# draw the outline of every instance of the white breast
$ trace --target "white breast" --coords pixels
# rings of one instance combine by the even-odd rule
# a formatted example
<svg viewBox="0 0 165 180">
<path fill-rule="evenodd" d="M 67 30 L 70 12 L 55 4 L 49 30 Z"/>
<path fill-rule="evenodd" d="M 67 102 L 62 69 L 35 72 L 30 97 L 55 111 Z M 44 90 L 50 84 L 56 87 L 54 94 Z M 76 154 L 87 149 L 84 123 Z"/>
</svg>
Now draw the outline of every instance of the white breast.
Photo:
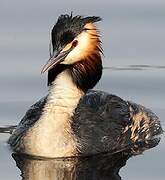
<svg viewBox="0 0 165 180">
<path fill-rule="evenodd" d="M 25 153 L 39 156 L 54 157 L 58 157 L 71 156 L 75 155 L 76 151 L 76 140 L 70 126 L 70 121 L 74 111 L 80 99 L 83 95 L 83 92 L 78 89 L 73 82 L 71 77 L 67 70 L 58 75 L 58 76 L 49 90 L 48 100 L 46 104 L 42 115 L 32 128 L 30 128 L 21 142 L 25 148 Z"/>
</svg>

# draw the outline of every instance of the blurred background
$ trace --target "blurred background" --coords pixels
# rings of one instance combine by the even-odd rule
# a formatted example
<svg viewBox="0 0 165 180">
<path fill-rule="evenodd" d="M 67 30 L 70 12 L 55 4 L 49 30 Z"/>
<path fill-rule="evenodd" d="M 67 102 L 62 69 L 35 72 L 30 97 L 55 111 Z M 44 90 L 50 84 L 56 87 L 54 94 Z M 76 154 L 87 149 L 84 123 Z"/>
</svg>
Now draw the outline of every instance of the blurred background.
<svg viewBox="0 0 165 180">
<path fill-rule="evenodd" d="M 96 15 L 102 17 L 103 21 L 98 24 L 102 38 L 104 53 L 104 66 L 122 66 L 138 64 L 161 65 L 165 65 L 164 61 L 165 53 L 165 0 L 113 0 L 109 1 L 105 0 L 99 1 L 93 0 L 89 1 L 85 0 L 81 1 L 74 0 L 66 1 L 62 0 L 58 1 L 52 0 L 28 0 L 30 1 L 20 0 L 11 1 L 7 0 L 0 0 L 0 68 L 0 101 L 31 100 L 35 98 L 43 95 L 43 92 L 46 88 L 45 75 L 40 75 L 41 68 L 47 60 L 49 56 L 48 50 L 48 46 L 50 39 L 50 31 L 60 14 L 71 13 L 72 10 L 74 15 L 82 15 L 86 16 L 91 15 Z"/>
<path fill-rule="evenodd" d="M 81 1 L 72 0 L 68 1 L 60 0 L 61 1 L 49 0 L 28 0 L 30 1 L 20 0 L 11 1 L 7 0 L 0 0 L 0 68 L 0 101 L 29 100 L 32 96 L 36 97 L 36 94 L 25 95 L 25 90 L 33 91 L 35 87 L 45 87 L 45 75 L 40 75 L 41 68 L 48 58 L 48 46 L 50 39 L 50 31 L 60 14 L 71 13 L 72 10 L 74 15 L 82 15 L 86 16 L 91 15 L 96 15 L 102 17 L 103 21 L 98 24 L 102 38 L 105 57 L 104 58 L 104 66 L 123 66 L 136 64 L 151 65 L 164 65 L 165 49 L 165 0 L 132 0 L 116 0 L 106 1 L 108 0 L 96 1 L 93 0 L 89 1 L 85 0 Z M 39 88 L 38 97 L 44 92 Z"/>
<path fill-rule="evenodd" d="M 30 105 L 42 97 L 47 93 L 46 78 L 46 74 L 41 76 L 40 72 L 42 67 L 49 58 L 48 45 L 50 41 L 50 32 L 59 15 L 73 12 L 73 15 L 83 15 L 85 16 L 94 15 L 102 17 L 103 21 L 98 25 L 102 38 L 104 53 L 103 62 L 105 67 L 110 67 L 110 69 L 105 69 L 102 80 L 99 83 L 96 88 L 104 90 L 118 95 L 126 99 L 130 99 L 149 107 L 159 116 L 164 127 L 165 107 L 164 108 L 165 95 L 165 7 L 165 0 L 103 0 L 99 1 L 95 0 L 84 0 L 80 1 L 74 0 L 66 1 L 62 0 L 58 1 L 52 0 L 13 0 L 0 0 L 0 125 L 17 124 Z M 143 156 L 131 160 L 121 173 L 124 179 L 154 179 L 164 179 L 164 158 L 165 143 L 161 144 L 160 148 L 156 148 Z M 3 153 L 2 160 L 0 164 L 1 174 L 1 179 L 18 179 L 19 174 L 8 158 L 7 152 L 5 148 L 0 148 Z M 136 65 L 144 65 L 142 66 L 134 66 Z M 3 162 L 6 162 L 5 167 Z M 136 174 L 138 168 L 138 175 Z"/>
</svg>

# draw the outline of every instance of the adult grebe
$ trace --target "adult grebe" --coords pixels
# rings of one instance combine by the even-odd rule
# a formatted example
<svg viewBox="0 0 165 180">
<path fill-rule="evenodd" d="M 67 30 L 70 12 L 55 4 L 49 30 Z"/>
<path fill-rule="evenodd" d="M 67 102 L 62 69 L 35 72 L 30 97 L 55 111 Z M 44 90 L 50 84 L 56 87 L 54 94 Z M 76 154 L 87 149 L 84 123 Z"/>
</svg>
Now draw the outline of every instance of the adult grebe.
<svg viewBox="0 0 165 180">
<path fill-rule="evenodd" d="M 53 53 L 50 59 L 44 67 L 42 72 L 48 71 L 48 79 L 49 91 L 48 95 L 33 105 L 29 109 L 8 141 L 14 151 L 37 156 L 51 157 L 84 156 L 120 149 L 132 143 L 144 142 L 151 146 L 155 146 L 160 141 L 154 136 L 162 133 L 162 129 L 159 121 L 156 115 L 144 107 L 124 100 L 116 96 L 104 92 L 91 90 L 101 78 L 102 70 L 102 64 L 101 55 L 102 51 L 100 37 L 98 32 L 94 23 L 101 20 L 100 17 L 87 17 L 67 15 L 61 15 L 53 28 L 51 33 Z"/>
</svg>

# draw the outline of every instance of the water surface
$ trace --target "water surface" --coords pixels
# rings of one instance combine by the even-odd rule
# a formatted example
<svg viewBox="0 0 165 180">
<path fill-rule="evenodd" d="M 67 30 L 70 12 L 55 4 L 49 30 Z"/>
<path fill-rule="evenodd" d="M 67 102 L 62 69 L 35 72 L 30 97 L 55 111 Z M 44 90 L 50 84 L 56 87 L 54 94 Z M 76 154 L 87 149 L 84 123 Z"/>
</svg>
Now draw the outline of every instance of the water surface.
<svg viewBox="0 0 165 180">
<path fill-rule="evenodd" d="M 105 68 L 102 79 L 97 86 L 96 89 L 100 89 L 111 93 L 116 94 L 125 99 L 128 99 L 144 105 L 152 109 L 160 118 L 163 126 L 165 125 L 165 108 L 163 99 L 165 99 L 165 86 L 164 82 L 165 72 L 164 68 L 152 67 L 136 66 L 136 70 L 134 66 L 114 66 L 116 67 Z M 78 173 L 75 178 L 81 179 L 83 177 L 96 179 L 95 176 L 98 177 L 105 173 L 107 178 L 112 177 L 113 173 L 109 174 L 111 171 L 103 172 L 107 168 L 108 162 L 104 160 L 109 158 L 109 163 L 113 162 L 111 157 L 105 158 L 100 158 L 100 162 L 99 164 L 104 164 L 100 167 L 93 166 L 99 161 L 87 160 L 88 164 L 78 161 L 79 163 L 71 161 L 64 163 L 63 160 L 59 162 L 55 160 L 50 162 L 47 160 L 42 163 L 42 161 L 36 160 L 30 160 L 23 157 L 17 157 L 17 161 L 13 160 L 12 154 L 5 142 L 8 138 L 10 134 L 0 134 L 0 171 L 1 169 L 0 179 L 9 179 L 16 180 L 21 179 L 20 173 L 32 175 L 35 171 L 38 172 L 36 167 L 41 167 L 40 171 L 45 170 L 46 172 L 50 171 L 52 177 L 60 177 L 62 172 L 68 176 L 65 177 L 70 178 L 73 174 Z M 145 151 L 143 155 L 139 155 L 131 158 L 123 164 L 123 157 L 119 162 L 124 166 L 120 171 L 120 176 L 114 177 L 117 178 L 121 177 L 124 179 L 131 180 L 148 179 L 152 180 L 157 179 L 163 180 L 165 175 L 164 170 L 164 158 L 165 142 L 163 136 L 161 143 L 155 148 Z M 26 97 L 29 97 L 29 101 L 8 101 L 0 103 L 0 125 L 13 125 L 17 124 L 28 107 L 34 102 L 36 98 L 32 99 L 33 96 L 38 97 L 39 87 L 33 86 L 36 79 L 43 81 L 39 76 L 34 78 L 26 77 L 27 86 L 32 88 L 25 89 Z M 59 166 L 64 168 L 64 167 L 68 162 L 70 169 L 64 173 L 62 169 L 59 170 Z M 28 164 L 28 171 L 26 168 L 26 173 L 23 164 Z M 49 166 L 56 169 L 56 171 L 52 169 L 46 168 Z M 17 77 L 16 81 L 21 81 L 21 78 Z M 36 174 L 37 179 L 42 174 Z M 21 95 L 19 90 L 15 92 Z M 19 169 L 21 164 L 22 166 L 21 172 Z M 120 168 L 115 166 L 113 170 Z M 34 171 L 30 171 L 31 167 Z M 44 90 L 42 95 L 45 94 Z M 126 155 L 126 160 L 128 159 Z"/>
<path fill-rule="evenodd" d="M 131 100 L 144 105 L 152 109 L 160 118 L 164 127 L 165 124 L 165 108 L 164 104 L 165 100 L 165 65 L 164 61 L 165 53 L 164 49 L 165 39 L 164 33 L 165 31 L 165 0 L 133 0 L 135 1 L 127 0 L 123 1 L 117 0 L 106 1 L 108 0 L 97 1 L 93 0 L 89 1 L 85 0 L 81 1 L 72 0 L 67 3 L 63 0 L 56 2 L 51 0 L 43 1 L 27 1 L 17 0 L 13 1 L 5 0 L 0 0 L 0 20 L 1 24 L 0 33 L 0 93 L 0 126 L 11 125 L 17 124 L 25 113 L 29 106 L 45 95 L 47 93 L 46 80 L 46 76 L 41 76 L 40 73 L 42 67 L 48 59 L 48 48 L 50 29 L 60 14 L 73 12 L 76 16 L 77 14 L 86 15 L 97 15 L 102 17 L 103 21 L 98 24 L 102 38 L 105 57 L 103 58 L 104 66 L 109 68 L 104 69 L 104 73 L 102 79 L 99 83 L 96 88 L 115 94 L 125 99 Z M 123 179 L 130 180 L 163 180 L 165 176 L 164 162 L 165 142 L 163 137 L 160 145 L 155 148 L 145 151 L 143 155 L 136 156 L 129 159 L 124 167 L 120 169 L 120 174 Z M 8 134 L 0 134 L 0 179 L 11 180 L 17 180 L 21 179 L 21 172 L 17 166 L 15 161 L 12 157 L 10 151 L 5 143 L 9 136 Z"/>
</svg>

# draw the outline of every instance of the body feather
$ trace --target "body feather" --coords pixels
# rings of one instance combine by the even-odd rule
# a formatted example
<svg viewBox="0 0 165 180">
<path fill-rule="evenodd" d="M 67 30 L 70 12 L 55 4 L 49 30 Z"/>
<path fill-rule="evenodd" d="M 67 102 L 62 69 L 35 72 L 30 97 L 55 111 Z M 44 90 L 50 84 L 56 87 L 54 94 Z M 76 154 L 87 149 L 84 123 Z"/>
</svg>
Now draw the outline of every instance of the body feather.
<svg viewBox="0 0 165 180">
<path fill-rule="evenodd" d="M 76 147 L 77 154 L 82 155 L 87 155 L 111 151 L 115 150 L 119 150 L 128 145 L 139 142 L 143 142 L 147 144 L 154 136 L 162 133 L 162 131 L 158 117 L 150 110 L 142 106 L 131 102 L 125 101 L 117 96 L 106 93 L 105 92 L 90 90 L 81 98 L 79 104 L 75 110 L 74 114 L 71 118 L 70 125 L 73 132 L 75 136 L 77 146 Z M 12 148 L 16 150 L 19 145 L 20 140 L 26 133 L 39 119 L 42 113 L 47 97 L 45 97 L 33 105 L 27 112 L 8 141 Z M 152 141 L 156 144 L 152 144 L 153 147 L 159 142 Z"/>
</svg>

